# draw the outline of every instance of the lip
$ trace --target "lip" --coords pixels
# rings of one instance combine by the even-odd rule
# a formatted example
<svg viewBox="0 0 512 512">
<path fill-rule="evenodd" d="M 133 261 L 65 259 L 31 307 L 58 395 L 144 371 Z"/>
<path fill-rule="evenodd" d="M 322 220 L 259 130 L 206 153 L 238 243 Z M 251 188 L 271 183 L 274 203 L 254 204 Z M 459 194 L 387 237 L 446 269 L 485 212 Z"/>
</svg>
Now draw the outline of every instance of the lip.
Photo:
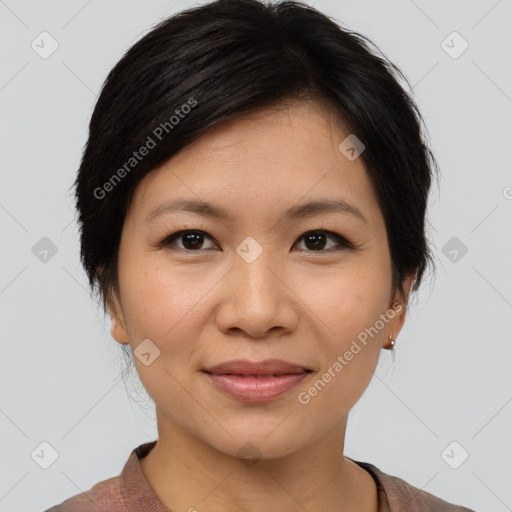
<svg viewBox="0 0 512 512">
<path fill-rule="evenodd" d="M 304 366 L 278 359 L 270 359 L 259 362 L 253 362 L 243 359 L 225 362 L 202 370 L 210 374 L 225 375 L 229 374 L 234 375 L 269 375 L 296 374 L 311 370 Z"/>
<path fill-rule="evenodd" d="M 245 360 L 235 360 L 223 363 L 203 370 L 208 379 L 220 390 L 238 401 L 251 403 L 269 401 L 277 398 L 294 388 L 304 379 L 312 373 L 311 369 L 298 364 L 276 359 L 271 359 L 259 362 L 253 362 Z"/>
</svg>

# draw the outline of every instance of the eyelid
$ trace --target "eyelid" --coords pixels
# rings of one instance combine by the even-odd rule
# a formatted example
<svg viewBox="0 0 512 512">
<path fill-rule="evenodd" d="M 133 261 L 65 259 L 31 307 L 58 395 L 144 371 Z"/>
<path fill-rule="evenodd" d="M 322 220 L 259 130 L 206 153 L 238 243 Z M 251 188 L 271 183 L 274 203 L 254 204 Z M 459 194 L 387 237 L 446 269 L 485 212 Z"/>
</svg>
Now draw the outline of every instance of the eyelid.
<svg viewBox="0 0 512 512">
<path fill-rule="evenodd" d="M 339 245 L 345 250 L 351 250 L 355 251 L 357 248 L 356 244 L 352 243 L 346 236 L 344 236 L 337 232 L 335 226 L 330 229 L 321 221 L 320 227 L 308 230 L 304 232 L 298 237 L 294 243 L 294 246 L 306 235 L 310 233 L 322 232 L 331 237 L 337 240 Z M 323 251 L 324 250 L 316 251 L 306 251 L 312 253 L 319 252 L 317 253 L 336 251 L 341 249 L 334 248 L 329 250 Z"/>
</svg>

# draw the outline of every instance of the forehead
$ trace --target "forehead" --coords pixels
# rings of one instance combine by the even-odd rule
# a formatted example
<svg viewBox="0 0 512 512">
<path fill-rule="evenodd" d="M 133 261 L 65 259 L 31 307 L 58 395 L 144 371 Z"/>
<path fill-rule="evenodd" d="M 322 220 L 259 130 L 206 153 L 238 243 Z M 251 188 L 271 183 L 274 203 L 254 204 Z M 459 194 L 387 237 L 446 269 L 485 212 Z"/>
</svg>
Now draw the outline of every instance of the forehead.
<svg viewBox="0 0 512 512">
<path fill-rule="evenodd" d="M 197 141 L 201 148 L 212 150 L 223 148 L 227 144 L 235 142 L 244 145 L 244 139 L 253 136 L 275 140 L 269 134 L 274 131 L 281 131 L 288 136 L 290 132 L 295 132 L 297 136 L 320 137 L 326 137 L 334 129 L 338 132 L 346 132 L 348 128 L 344 121 L 331 104 L 321 99 L 313 100 L 293 101 L 289 100 L 244 114 L 238 117 L 224 121 L 211 128 L 202 138 Z M 282 144 L 284 141 L 275 141 Z"/>
<path fill-rule="evenodd" d="M 351 133 L 338 114 L 327 103 L 318 101 L 291 103 L 257 111 L 216 125 L 157 169 L 150 172 L 139 184 L 132 199 L 131 214 L 142 220 L 160 203 L 175 198 L 199 199 L 224 205 L 227 209 L 255 215 L 270 211 L 278 212 L 298 203 L 320 198 L 345 199 L 371 215 L 376 215 L 377 198 L 372 184 L 368 177 L 362 158 L 350 161 L 339 151 L 339 146 Z"/>
</svg>

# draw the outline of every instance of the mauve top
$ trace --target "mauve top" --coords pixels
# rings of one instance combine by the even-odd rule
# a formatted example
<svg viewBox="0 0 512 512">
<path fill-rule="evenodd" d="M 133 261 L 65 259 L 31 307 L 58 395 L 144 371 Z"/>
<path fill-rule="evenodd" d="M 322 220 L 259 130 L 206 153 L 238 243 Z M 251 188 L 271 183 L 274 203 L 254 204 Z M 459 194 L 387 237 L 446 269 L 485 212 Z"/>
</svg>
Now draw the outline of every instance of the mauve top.
<svg viewBox="0 0 512 512">
<path fill-rule="evenodd" d="M 97 483 L 89 490 L 66 500 L 62 503 L 49 509 L 44 512 L 172 512 L 160 502 L 141 471 L 139 460 L 147 455 L 155 445 L 157 441 L 152 441 L 139 446 L 132 451 L 120 475 Z M 410 485 L 402 479 L 384 473 L 372 464 L 351 460 L 370 473 L 376 483 L 378 490 L 378 512 L 476 512 L 467 508 L 451 504 L 426 492 Z"/>
</svg>

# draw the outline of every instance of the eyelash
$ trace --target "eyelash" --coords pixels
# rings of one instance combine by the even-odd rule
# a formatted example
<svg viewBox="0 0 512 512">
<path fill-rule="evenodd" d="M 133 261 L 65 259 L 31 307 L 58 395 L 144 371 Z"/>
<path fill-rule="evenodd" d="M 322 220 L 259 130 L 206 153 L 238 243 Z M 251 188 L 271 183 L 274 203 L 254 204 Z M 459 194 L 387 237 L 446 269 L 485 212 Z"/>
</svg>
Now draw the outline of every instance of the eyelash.
<svg viewBox="0 0 512 512">
<path fill-rule="evenodd" d="M 308 230 L 304 233 L 294 242 L 294 246 L 306 236 L 312 234 L 324 234 L 336 240 L 340 247 L 339 248 L 321 249 L 317 251 L 313 250 L 301 249 L 307 252 L 314 253 L 320 253 L 325 252 L 329 253 L 333 251 L 349 250 L 353 251 L 357 249 L 354 245 L 345 238 L 337 233 L 323 229 Z M 181 236 L 188 233 L 201 234 L 214 241 L 214 239 L 204 231 L 200 229 L 192 229 L 182 229 L 167 236 L 159 243 L 156 245 L 160 248 L 165 248 L 171 250 L 178 250 L 190 253 L 195 252 L 202 252 L 204 249 L 191 250 L 175 246 L 173 248 L 173 242 Z"/>
</svg>

